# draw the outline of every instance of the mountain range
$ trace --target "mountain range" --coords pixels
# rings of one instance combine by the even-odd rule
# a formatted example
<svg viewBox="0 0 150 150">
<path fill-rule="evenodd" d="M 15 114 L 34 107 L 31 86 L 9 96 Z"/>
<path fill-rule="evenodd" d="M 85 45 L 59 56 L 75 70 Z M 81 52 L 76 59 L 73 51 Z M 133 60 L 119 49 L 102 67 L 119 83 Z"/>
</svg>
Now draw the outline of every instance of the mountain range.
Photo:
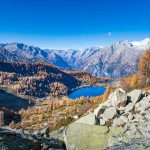
<svg viewBox="0 0 150 150">
<path fill-rule="evenodd" d="M 70 49 L 66 50 L 43 49 L 37 47 L 31 46 L 26 45 L 22 43 L 16 43 L 18 42 L 12 43 L 0 44 L 0 59 L 4 60 L 8 62 L 23 62 L 27 63 L 32 62 L 44 62 L 52 64 L 64 69 L 66 68 L 85 71 L 90 73 L 93 75 L 97 76 L 101 76 L 113 78 L 118 78 L 129 75 L 137 73 L 139 60 L 142 55 L 146 50 L 146 49 L 150 47 L 150 39 L 148 38 L 145 39 L 141 41 L 135 41 L 131 42 L 127 41 L 120 41 L 113 44 L 109 46 L 103 47 L 95 47 L 87 48 L 83 50 Z"/>
</svg>

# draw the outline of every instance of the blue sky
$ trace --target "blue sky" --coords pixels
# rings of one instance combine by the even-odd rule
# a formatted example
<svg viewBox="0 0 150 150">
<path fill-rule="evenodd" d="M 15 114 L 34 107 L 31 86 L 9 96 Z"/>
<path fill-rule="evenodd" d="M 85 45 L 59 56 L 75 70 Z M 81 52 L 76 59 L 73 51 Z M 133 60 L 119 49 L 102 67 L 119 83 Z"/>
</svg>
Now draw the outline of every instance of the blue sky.
<svg viewBox="0 0 150 150">
<path fill-rule="evenodd" d="M 141 40 L 147 37 L 150 37 L 150 13 L 149 9 L 150 5 L 150 0 L 0 0 L 0 43 L 13 42 L 22 42 L 27 44 L 32 45 L 38 46 L 44 48 L 52 48 L 59 49 L 76 48 L 81 49 L 92 46 L 108 45 L 116 41 L 123 40 Z"/>
</svg>

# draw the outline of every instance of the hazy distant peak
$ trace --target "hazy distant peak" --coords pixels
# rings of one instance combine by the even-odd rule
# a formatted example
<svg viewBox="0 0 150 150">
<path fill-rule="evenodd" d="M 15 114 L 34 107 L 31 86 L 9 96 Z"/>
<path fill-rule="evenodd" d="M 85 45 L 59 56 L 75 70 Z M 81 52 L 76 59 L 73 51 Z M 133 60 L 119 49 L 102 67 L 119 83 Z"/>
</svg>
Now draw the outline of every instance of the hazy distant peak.
<svg viewBox="0 0 150 150">
<path fill-rule="evenodd" d="M 78 52 L 80 50 L 76 49 L 68 49 L 65 51 L 70 52 Z"/>
<path fill-rule="evenodd" d="M 17 42 L 11 42 L 13 43 L 9 43 L 3 44 L 3 45 L 4 48 L 12 50 L 10 49 L 19 49 L 23 50 L 34 49 L 41 49 L 38 47 L 34 46 L 30 46 L 26 44 Z M 2 44 L 0 44 L 1 45 L 2 47 Z"/>
</svg>

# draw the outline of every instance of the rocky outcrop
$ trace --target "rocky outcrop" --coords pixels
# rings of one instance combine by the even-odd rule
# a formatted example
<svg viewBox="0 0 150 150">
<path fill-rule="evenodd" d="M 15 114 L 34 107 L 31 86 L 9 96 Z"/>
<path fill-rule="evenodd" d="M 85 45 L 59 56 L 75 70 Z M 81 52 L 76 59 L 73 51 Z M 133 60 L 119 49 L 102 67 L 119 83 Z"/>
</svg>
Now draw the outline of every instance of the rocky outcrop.
<svg viewBox="0 0 150 150">
<path fill-rule="evenodd" d="M 125 145 L 133 145 L 133 139 L 139 139 L 140 144 L 144 144 L 142 138 L 146 139 L 145 144 L 150 137 L 150 108 L 150 96 L 147 92 L 143 94 L 141 90 L 135 90 L 129 93 L 127 93 L 121 89 L 117 89 L 114 93 L 111 94 L 105 102 L 101 104 L 95 109 L 93 113 L 87 115 L 81 118 L 67 127 L 64 132 L 64 136 L 67 149 L 72 150 L 76 149 L 79 150 L 88 149 L 92 150 L 107 149 L 112 149 L 118 147 L 119 150 L 123 148 L 117 144 L 121 144 L 125 147 Z M 93 116 L 95 116 L 95 121 L 96 125 L 94 125 Z M 150 147 L 150 144 L 147 144 L 147 147 Z"/>
<path fill-rule="evenodd" d="M 42 150 L 52 149 L 65 150 L 66 148 L 64 142 L 60 140 L 55 137 L 52 137 L 50 136 L 48 128 L 45 128 L 39 131 L 29 132 L 31 131 L 23 130 L 18 130 L 12 129 L 6 126 L 0 129 L 0 149 L 16 150 L 20 149 L 27 150 L 32 149 L 39 150 L 43 149 Z"/>
<path fill-rule="evenodd" d="M 127 94 L 127 95 L 129 99 L 132 103 L 136 103 L 140 100 L 142 93 L 142 91 L 140 90 L 134 90 L 130 92 Z"/>
<path fill-rule="evenodd" d="M 144 150 L 149 149 L 150 145 L 149 142 L 150 144 L 150 138 L 141 138 L 139 139 L 132 139 L 130 143 L 122 142 L 118 142 L 117 140 L 118 143 L 110 147 L 108 147 L 102 150 Z M 114 140 L 116 140 L 115 138 Z"/>
<path fill-rule="evenodd" d="M 117 113 L 116 108 L 112 107 L 109 107 L 109 109 L 108 107 L 100 117 L 104 118 L 103 119 L 103 120 L 108 121 L 116 117 L 117 115 Z"/>
<path fill-rule="evenodd" d="M 127 101 L 127 96 L 124 90 L 120 89 L 118 89 L 108 97 L 108 100 L 111 101 L 113 107 L 116 107 L 125 106 Z"/>
<path fill-rule="evenodd" d="M 112 126 L 122 126 L 126 124 L 128 124 L 129 126 L 130 123 L 139 124 L 145 121 L 145 114 L 146 116 L 149 114 L 150 102 L 150 96 L 148 95 L 142 95 L 142 91 L 140 90 L 133 90 L 132 92 L 128 93 L 123 92 L 119 96 L 118 92 L 119 93 L 118 91 L 123 91 L 120 89 L 118 89 L 108 97 L 108 101 L 112 101 L 111 102 L 112 105 L 107 105 L 107 103 L 101 104 L 98 108 L 102 107 L 103 105 L 103 108 L 106 108 L 101 114 L 97 115 L 97 118 L 101 118 L 105 120 L 106 121 L 111 120 L 112 122 Z M 120 108 L 120 104 L 122 104 L 121 106 Z M 128 100 L 127 98 L 128 95 Z M 100 109 L 99 110 L 100 112 Z"/>
</svg>

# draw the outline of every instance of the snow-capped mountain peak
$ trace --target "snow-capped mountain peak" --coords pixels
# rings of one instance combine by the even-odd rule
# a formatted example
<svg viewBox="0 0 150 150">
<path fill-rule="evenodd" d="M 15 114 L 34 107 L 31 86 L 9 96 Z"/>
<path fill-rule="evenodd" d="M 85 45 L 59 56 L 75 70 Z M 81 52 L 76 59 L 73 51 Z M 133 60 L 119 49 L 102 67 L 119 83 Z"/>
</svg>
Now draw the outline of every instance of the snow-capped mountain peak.
<svg viewBox="0 0 150 150">
<path fill-rule="evenodd" d="M 148 49 L 150 46 L 150 38 L 145 38 L 144 40 L 140 41 L 133 41 L 132 43 L 133 45 L 138 47 L 142 49 Z"/>
</svg>

